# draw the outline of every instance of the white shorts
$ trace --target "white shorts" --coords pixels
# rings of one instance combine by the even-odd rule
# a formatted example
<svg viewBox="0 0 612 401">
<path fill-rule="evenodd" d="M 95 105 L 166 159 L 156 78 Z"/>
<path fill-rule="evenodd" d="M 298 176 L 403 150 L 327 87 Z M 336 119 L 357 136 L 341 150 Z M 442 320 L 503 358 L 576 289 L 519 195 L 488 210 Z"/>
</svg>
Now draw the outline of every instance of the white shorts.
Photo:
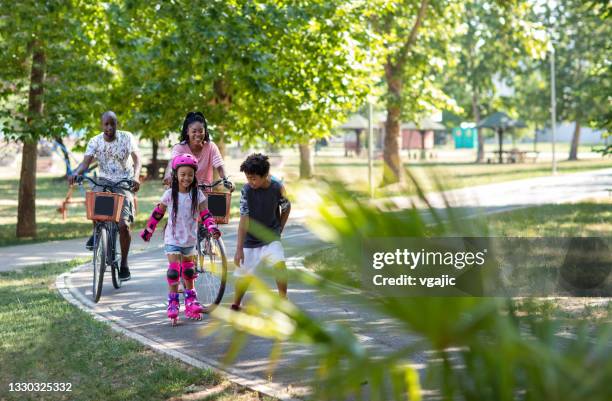
<svg viewBox="0 0 612 401">
<path fill-rule="evenodd" d="M 244 262 L 234 271 L 234 275 L 237 277 L 254 274 L 258 267 L 264 265 L 271 267 L 281 262 L 285 262 L 284 250 L 280 241 L 276 241 L 264 246 L 256 248 L 243 248 L 244 256 Z"/>
</svg>

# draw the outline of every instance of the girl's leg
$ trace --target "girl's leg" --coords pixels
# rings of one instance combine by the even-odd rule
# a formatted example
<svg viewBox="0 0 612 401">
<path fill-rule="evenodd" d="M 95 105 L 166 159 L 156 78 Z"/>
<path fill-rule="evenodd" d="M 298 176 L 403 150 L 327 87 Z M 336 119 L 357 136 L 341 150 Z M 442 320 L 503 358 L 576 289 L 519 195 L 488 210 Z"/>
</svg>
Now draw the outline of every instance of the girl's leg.
<svg viewBox="0 0 612 401">
<path fill-rule="evenodd" d="M 180 271 L 181 259 L 181 255 L 177 253 L 177 254 L 167 254 L 169 265 L 167 272 L 167 279 L 169 287 L 169 292 L 177 292 L 178 288 L 178 284 L 180 279 L 181 269 Z"/>
<path fill-rule="evenodd" d="M 185 314 L 187 318 L 199 320 L 202 313 L 206 313 L 209 311 L 199 303 L 196 290 L 194 288 L 194 282 L 197 277 L 197 273 L 195 269 L 195 256 L 190 255 L 188 256 L 183 256 L 182 265 L 182 275 L 185 286 L 185 290 L 184 294 L 185 298 Z"/>
<path fill-rule="evenodd" d="M 180 279 L 180 254 L 167 254 L 169 265 L 167 272 L 167 279 L 169 287 L 167 315 L 171 320 L 173 326 L 178 322 L 178 316 L 180 308 L 180 304 L 178 291 L 178 283 Z"/>
<path fill-rule="evenodd" d="M 181 263 L 183 267 L 183 277 L 185 285 L 185 289 L 193 290 L 194 286 L 194 282 L 196 277 L 195 266 L 195 256 L 191 255 L 189 256 L 183 256 Z"/>
</svg>

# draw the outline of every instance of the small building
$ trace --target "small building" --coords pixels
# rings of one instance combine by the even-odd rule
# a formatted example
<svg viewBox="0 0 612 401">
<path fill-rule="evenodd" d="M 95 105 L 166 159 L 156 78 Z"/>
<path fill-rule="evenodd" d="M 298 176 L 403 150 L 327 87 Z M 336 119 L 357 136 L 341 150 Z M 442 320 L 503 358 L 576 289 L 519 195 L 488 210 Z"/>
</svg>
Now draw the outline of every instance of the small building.
<svg viewBox="0 0 612 401">
<path fill-rule="evenodd" d="M 417 149 L 421 150 L 432 149 L 434 146 L 434 131 L 444 131 L 445 127 L 441 124 L 428 119 L 423 119 L 418 124 L 418 125 L 412 122 L 402 123 L 400 127 L 402 142 L 402 149 Z"/>
<path fill-rule="evenodd" d="M 460 127 L 456 127 L 452 129 L 452 134 L 455 146 L 455 149 L 473 149 L 477 147 L 478 141 L 478 131 L 476 127 L 462 124 Z"/>
<path fill-rule="evenodd" d="M 434 146 L 435 132 L 441 132 L 446 130 L 442 124 L 427 118 L 420 121 L 416 124 L 412 122 L 407 122 L 401 123 L 400 127 L 401 149 L 412 149 L 423 150 L 432 149 Z M 361 148 L 367 141 L 368 120 L 364 117 L 357 114 L 352 114 L 344 124 L 338 128 L 345 131 L 344 139 L 345 149 L 345 156 L 354 151 L 358 156 Z M 373 129 L 375 149 L 382 149 L 384 140 L 386 116 L 386 112 L 378 112 L 373 114 Z"/>
</svg>

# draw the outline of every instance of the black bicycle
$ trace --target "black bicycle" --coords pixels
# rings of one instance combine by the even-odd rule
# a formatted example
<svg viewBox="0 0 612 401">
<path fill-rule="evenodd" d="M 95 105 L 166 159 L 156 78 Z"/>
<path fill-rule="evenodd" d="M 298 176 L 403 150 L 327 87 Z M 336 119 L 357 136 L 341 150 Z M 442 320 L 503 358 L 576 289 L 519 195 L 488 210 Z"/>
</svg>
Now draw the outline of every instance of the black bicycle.
<svg viewBox="0 0 612 401">
<path fill-rule="evenodd" d="M 196 281 L 196 285 L 201 304 L 205 306 L 210 310 L 220 303 L 223 297 L 226 286 L 227 272 L 227 260 L 224 243 L 221 237 L 216 239 L 211 235 L 203 224 L 203 222 L 199 222 L 198 229 L 198 236 L 196 246 L 197 254 L 196 263 L 196 267 L 199 277 Z M 233 190 L 232 184 L 225 179 L 221 179 L 209 184 L 199 184 L 198 187 L 202 189 L 206 194 L 208 201 L 208 207 L 218 224 L 223 224 L 228 222 L 229 215 L 230 193 L 211 191 L 222 182 L 227 189 Z"/>
<path fill-rule="evenodd" d="M 133 180 L 125 179 L 111 185 L 98 182 L 88 176 L 77 176 L 76 182 L 81 186 L 84 178 L 96 186 L 102 187 L 102 192 L 86 192 L 87 217 L 95 222 L 93 233 L 94 237 L 93 248 L 93 272 L 92 295 L 94 302 L 98 302 L 101 296 L 104 274 L 107 266 L 111 266 L 112 285 L 117 289 L 121 288 L 122 282 L 119 278 L 119 266 L 121 258 L 120 249 L 118 245 L 119 230 L 118 223 L 123 205 L 124 196 L 111 191 L 115 189 L 121 189 L 133 192 Z M 127 186 L 121 185 L 125 183 Z"/>
</svg>

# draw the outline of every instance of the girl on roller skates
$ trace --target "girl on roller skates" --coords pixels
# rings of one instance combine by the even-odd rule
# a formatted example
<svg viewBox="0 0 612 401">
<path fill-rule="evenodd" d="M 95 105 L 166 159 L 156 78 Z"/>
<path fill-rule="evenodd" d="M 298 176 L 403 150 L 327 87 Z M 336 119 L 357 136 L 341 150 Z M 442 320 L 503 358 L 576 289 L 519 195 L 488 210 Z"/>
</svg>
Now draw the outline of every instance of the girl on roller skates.
<svg viewBox="0 0 612 401">
<path fill-rule="evenodd" d="M 165 191 L 160 202 L 153 211 L 145 228 L 140 234 L 144 241 L 149 242 L 156 227 L 168 209 L 169 216 L 164 236 L 165 252 L 168 258 L 167 280 L 169 287 L 167 315 L 174 326 L 177 322 L 180 308 L 178 286 L 181 275 L 185 286 L 184 296 L 185 310 L 185 316 L 189 319 L 201 320 L 202 314 L 208 312 L 199 302 L 193 285 L 197 275 L 194 262 L 198 223 L 198 217 L 207 229 L 216 239 L 221 235 L 208 208 L 206 196 L 198 188 L 195 177 L 198 167 L 198 160 L 192 154 L 181 154 L 174 157 L 171 164 L 172 170 L 171 188 Z"/>
</svg>

